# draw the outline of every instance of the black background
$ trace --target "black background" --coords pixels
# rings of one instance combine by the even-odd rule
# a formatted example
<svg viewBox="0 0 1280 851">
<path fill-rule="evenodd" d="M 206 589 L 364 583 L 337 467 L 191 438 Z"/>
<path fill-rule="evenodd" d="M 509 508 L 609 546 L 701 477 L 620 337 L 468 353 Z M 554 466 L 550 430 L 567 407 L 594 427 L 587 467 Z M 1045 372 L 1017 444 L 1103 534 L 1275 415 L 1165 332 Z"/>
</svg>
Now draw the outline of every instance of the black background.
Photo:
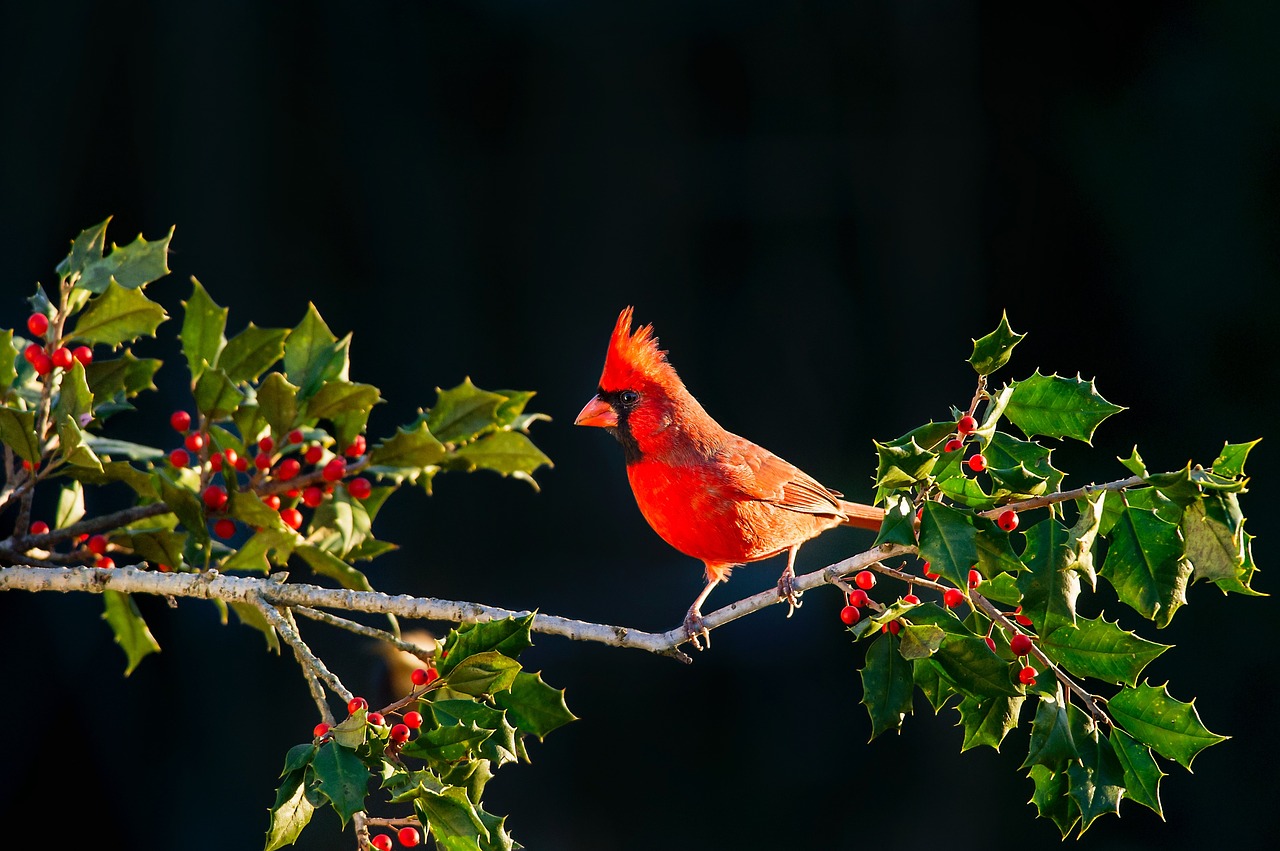
<svg viewBox="0 0 1280 851">
<path fill-rule="evenodd" d="M 4 280 L 0 325 L 20 328 L 34 283 L 49 283 L 72 235 L 110 215 L 115 242 L 175 230 L 170 275 L 147 290 L 177 318 L 194 274 L 231 313 L 230 327 L 296 325 L 311 300 L 337 334 L 354 333 L 352 377 L 383 388 L 370 433 L 384 435 L 468 375 L 480 386 L 537 389 L 535 438 L 557 465 L 538 474 L 541 491 L 487 474 L 439 477 L 434 496 L 403 492 L 379 518 L 378 532 L 402 547 L 368 569 L 375 586 L 662 631 L 675 625 L 700 586 L 700 565 L 668 549 L 645 525 L 628 493 L 619 450 L 604 433 L 570 427 L 597 382 L 608 332 L 623 305 L 654 325 L 689 387 L 725 426 L 762 443 L 853 498 L 869 498 L 874 438 L 887 439 L 969 400 L 971 339 L 992 330 L 1003 311 L 1026 334 L 1006 378 L 1042 371 L 1097 377 L 1102 394 L 1129 409 L 1104 424 L 1091 447 L 1064 443 L 1054 456 L 1072 486 L 1126 475 L 1115 459 L 1137 445 L 1153 469 L 1212 460 L 1223 442 L 1275 437 L 1280 186 L 1280 7 L 1266 3 L 1105 4 L 1038 10 L 995 4 L 432 2 L 383 3 L 5 3 L 0 14 L 0 243 Z M 490 785 L 487 803 L 529 849 L 954 847 L 1054 846 L 1058 833 L 1026 803 L 1025 725 L 1001 749 L 961 753 L 953 710 L 934 718 L 921 698 L 903 733 L 871 741 L 856 670 L 863 654 L 842 633 L 837 593 L 812 591 L 793 620 L 778 607 L 726 627 L 692 664 L 542 636 L 523 661 L 562 688 L 580 721 L 531 746 L 533 765 L 504 768 Z M 138 601 L 164 649 L 125 680 L 96 596 L 0 596 L 3 833 L 26 829 L 63 847 L 259 848 L 286 748 L 307 738 L 316 715 L 292 657 L 264 654 L 261 637 L 196 602 Z M 1277 759 L 1274 603 L 1193 587 L 1190 606 L 1161 634 L 1112 601 L 1107 615 L 1175 647 L 1147 669 L 1229 740 L 1163 781 L 1166 822 L 1132 803 L 1085 835 L 1086 848 L 1263 847 Z M 169 447 L 168 411 L 188 404 L 174 318 L 142 352 L 168 358 L 155 392 L 113 423 L 114 434 Z M 1249 463 L 1257 488 L 1243 500 L 1268 592 L 1279 469 L 1266 439 Z M 304 623 L 307 636 L 354 690 L 377 695 L 380 668 L 371 646 Z M 800 569 L 816 569 L 870 543 L 865 533 L 842 529 L 804 547 Z M 781 562 L 740 569 L 710 607 L 771 585 Z M 303 833 L 304 849 L 353 848 L 330 814 Z"/>
</svg>

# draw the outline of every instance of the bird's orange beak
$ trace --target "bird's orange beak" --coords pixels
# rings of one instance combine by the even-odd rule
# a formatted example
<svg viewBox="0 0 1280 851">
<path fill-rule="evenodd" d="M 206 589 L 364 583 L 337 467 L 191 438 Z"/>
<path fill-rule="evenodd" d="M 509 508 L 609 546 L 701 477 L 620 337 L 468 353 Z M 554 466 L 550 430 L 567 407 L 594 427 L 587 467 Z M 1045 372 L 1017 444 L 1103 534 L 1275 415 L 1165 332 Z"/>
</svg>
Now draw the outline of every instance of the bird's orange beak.
<svg viewBox="0 0 1280 851">
<path fill-rule="evenodd" d="M 618 423 L 617 415 L 610 405 L 597 395 L 591 399 L 576 417 L 574 424 L 581 426 L 592 426 L 608 428 L 617 427 Z"/>
</svg>

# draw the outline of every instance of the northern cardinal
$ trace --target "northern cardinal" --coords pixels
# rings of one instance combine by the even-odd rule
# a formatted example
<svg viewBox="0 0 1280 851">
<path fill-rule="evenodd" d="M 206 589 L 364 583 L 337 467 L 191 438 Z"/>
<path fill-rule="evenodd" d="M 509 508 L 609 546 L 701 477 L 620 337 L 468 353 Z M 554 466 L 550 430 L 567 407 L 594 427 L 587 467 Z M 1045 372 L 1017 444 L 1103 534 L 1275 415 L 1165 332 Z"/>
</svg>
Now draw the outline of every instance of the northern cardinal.
<svg viewBox="0 0 1280 851">
<path fill-rule="evenodd" d="M 684 625 L 695 647 L 701 649 L 699 635 L 710 641 L 699 609 L 716 584 L 728 578 L 733 567 L 787 552 L 787 565 L 779 580 L 779 595 L 786 598 L 794 611 L 798 596 L 791 586 L 796 555 L 802 543 L 840 524 L 878 531 L 884 515 L 881 509 L 849 502 L 776 454 L 722 428 L 689 392 L 659 346 L 650 324 L 631 332 L 632 308 L 623 309 L 612 333 L 597 393 L 575 418 L 575 425 L 602 427 L 618 440 L 624 452 L 628 477 L 640 511 L 653 529 L 670 545 L 704 563 L 706 584 L 687 612 Z"/>
</svg>

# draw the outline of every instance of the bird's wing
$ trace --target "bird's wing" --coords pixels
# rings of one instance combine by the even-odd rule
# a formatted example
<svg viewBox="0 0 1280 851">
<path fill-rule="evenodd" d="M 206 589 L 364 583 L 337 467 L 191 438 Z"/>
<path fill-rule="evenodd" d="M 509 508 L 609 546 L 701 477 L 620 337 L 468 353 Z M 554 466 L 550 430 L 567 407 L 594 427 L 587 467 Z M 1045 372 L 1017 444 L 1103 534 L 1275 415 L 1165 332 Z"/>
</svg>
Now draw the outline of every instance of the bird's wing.
<svg viewBox="0 0 1280 851">
<path fill-rule="evenodd" d="M 796 512 L 843 517 L 838 492 L 829 489 L 795 466 L 774 454 L 744 439 L 740 438 L 721 449 L 716 461 L 726 471 L 729 483 L 744 497 L 770 503 Z"/>
</svg>

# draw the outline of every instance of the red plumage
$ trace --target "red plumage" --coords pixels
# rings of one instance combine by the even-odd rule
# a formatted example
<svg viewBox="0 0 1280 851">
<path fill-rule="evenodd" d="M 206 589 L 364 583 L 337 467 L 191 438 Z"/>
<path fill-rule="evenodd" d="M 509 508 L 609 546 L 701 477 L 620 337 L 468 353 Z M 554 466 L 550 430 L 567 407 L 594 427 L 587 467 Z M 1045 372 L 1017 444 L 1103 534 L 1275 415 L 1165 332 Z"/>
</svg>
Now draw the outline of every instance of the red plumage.
<svg viewBox="0 0 1280 851">
<path fill-rule="evenodd" d="M 795 555 L 802 543 L 840 524 L 878 530 L 884 513 L 879 508 L 851 503 L 798 468 L 765 449 L 722 428 L 690 394 L 658 345 L 650 324 L 631 332 L 632 307 L 620 314 L 609 343 L 598 392 L 577 417 L 576 424 L 604 427 L 618 438 L 626 456 L 628 477 L 640 511 L 658 535 L 678 550 L 704 562 L 707 584 L 685 617 L 694 643 L 701 632 L 700 606 L 716 583 L 727 578 L 732 567 L 788 552 L 788 564 L 779 583 L 780 593 L 797 605 L 790 585 Z"/>
</svg>

